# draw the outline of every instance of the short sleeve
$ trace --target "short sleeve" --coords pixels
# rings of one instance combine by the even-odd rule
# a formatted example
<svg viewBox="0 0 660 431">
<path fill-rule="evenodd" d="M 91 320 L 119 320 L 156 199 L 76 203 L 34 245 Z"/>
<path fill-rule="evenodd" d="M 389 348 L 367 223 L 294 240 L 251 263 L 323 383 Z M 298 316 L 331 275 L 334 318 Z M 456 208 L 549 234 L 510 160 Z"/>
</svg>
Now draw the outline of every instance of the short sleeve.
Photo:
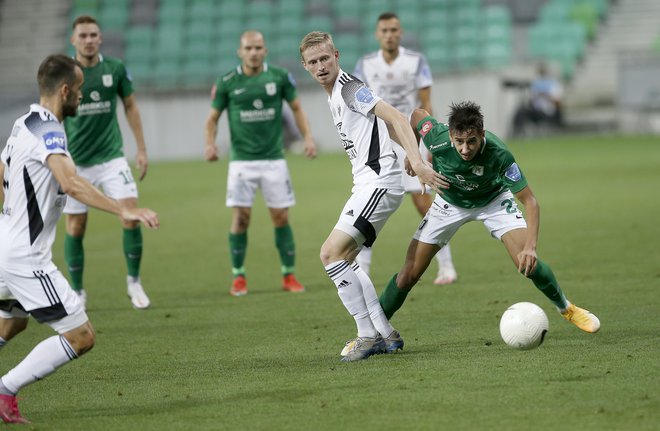
<svg viewBox="0 0 660 431">
<path fill-rule="evenodd" d="M 131 95 L 134 91 L 131 75 L 123 63 L 119 65 L 117 72 L 118 88 L 118 94 L 122 99 Z"/>
<path fill-rule="evenodd" d="M 527 186 L 527 181 L 520 168 L 511 154 L 509 152 L 507 157 L 505 158 L 505 162 L 503 165 L 502 178 L 503 182 L 510 190 L 514 194 L 519 192 Z"/>
<path fill-rule="evenodd" d="M 45 122 L 33 136 L 37 141 L 32 157 L 34 159 L 45 165 L 47 157 L 53 154 L 68 154 L 67 147 L 68 147 L 66 135 L 64 129 L 61 124 L 53 122 Z"/>
<path fill-rule="evenodd" d="M 420 57 L 416 74 L 416 81 L 415 79 L 416 88 L 419 89 L 430 87 L 433 83 L 431 70 L 426 59 L 422 54 Z"/>
<path fill-rule="evenodd" d="M 285 100 L 289 102 L 293 101 L 297 96 L 296 84 L 295 80 L 290 72 L 286 72 L 286 76 L 283 80 L 283 89 L 282 93 Z"/>
<path fill-rule="evenodd" d="M 347 106 L 353 111 L 366 116 L 381 99 L 373 91 L 360 81 L 354 78 L 352 78 L 342 85 L 341 93 L 342 97 Z"/>
<path fill-rule="evenodd" d="M 228 93 L 225 86 L 221 78 L 216 81 L 216 82 L 212 88 L 211 93 L 211 106 L 219 111 L 223 111 L 227 107 L 228 103 Z"/>
</svg>

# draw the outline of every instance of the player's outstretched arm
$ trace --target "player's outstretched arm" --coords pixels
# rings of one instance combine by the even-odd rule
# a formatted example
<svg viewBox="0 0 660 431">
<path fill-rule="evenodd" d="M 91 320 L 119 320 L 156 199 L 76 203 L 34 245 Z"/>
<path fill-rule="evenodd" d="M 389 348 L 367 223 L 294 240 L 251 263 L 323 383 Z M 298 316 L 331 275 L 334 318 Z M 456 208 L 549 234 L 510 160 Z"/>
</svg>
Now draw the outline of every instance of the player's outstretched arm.
<svg viewBox="0 0 660 431">
<path fill-rule="evenodd" d="M 422 189 L 424 192 L 424 185 L 428 185 L 435 191 L 440 192 L 440 186 L 442 182 L 441 176 L 430 167 L 421 157 L 416 139 L 408 123 L 406 116 L 387 103 L 381 100 L 374 106 L 374 112 L 376 116 L 391 124 L 394 131 L 400 142 L 399 143 L 404 149 L 409 160 L 422 185 Z"/>
<path fill-rule="evenodd" d="M 529 185 L 520 191 L 514 194 L 515 198 L 525 207 L 525 219 L 527 223 L 526 237 L 523 249 L 518 255 L 519 266 L 518 270 L 526 276 L 534 271 L 537 261 L 536 251 L 540 224 L 540 207 L 536 198 Z"/>
<path fill-rule="evenodd" d="M 137 208 L 131 209 L 122 207 L 119 202 L 106 196 L 90 183 L 86 180 L 78 175 L 74 164 L 69 156 L 62 154 L 53 154 L 48 156 L 47 161 L 48 166 L 64 193 L 87 205 L 119 216 L 126 221 L 139 221 L 143 223 L 148 227 L 155 228 L 159 227 L 159 222 L 157 214 L 151 210 L 143 208 Z"/>
<path fill-rule="evenodd" d="M 218 126 L 218 122 L 222 112 L 212 107 L 205 123 L 205 145 L 204 156 L 207 161 L 218 161 L 218 148 L 215 141 L 217 136 Z"/>
</svg>

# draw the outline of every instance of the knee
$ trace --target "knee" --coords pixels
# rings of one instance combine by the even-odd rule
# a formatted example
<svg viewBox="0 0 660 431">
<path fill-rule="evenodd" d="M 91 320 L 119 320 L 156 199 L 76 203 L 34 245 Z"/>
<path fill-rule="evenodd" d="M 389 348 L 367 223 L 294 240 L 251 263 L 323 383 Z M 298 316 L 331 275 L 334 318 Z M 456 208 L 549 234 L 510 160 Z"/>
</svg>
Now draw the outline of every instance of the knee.
<svg viewBox="0 0 660 431">
<path fill-rule="evenodd" d="M 86 325 L 86 326 L 64 334 L 65 337 L 78 356 L 81 356 L 93 348 L 95 344 L 95 332 L 91 326 L 91 324 Z"/>
<path fill-rule="evenodd" d="M 66 230 L 68 234 L 74 237 L 79 237 L 84 236 L 86 229 L 86 223 L 87 219 L 86 214 L 75 214 L 67 216 L 66 221 Z"/>
<path fill-rule="evenodd" d="M 396 281 L 397 286 L 399 289 L 408 291 L 412 289 L 419 280 L 422 275 L 417 273 L 412 270 L 404 268 L 398 273 Z"/>
<path fill-rule="evenodd" d="M 245 212 L 239 212 L 235 217 L 234 222 L 234 226 L 238 231 L 243 232 L 249 227 L 250 221 L 250 214 Z"/>
<path fill-rule="evenodd" d="M 320 259 L 323 265 L 326 266 L 334 260 L 332 260 L 333 254 L 331 248 L 325 244 L 321 247 L 320 254 Z"/>
</svg>

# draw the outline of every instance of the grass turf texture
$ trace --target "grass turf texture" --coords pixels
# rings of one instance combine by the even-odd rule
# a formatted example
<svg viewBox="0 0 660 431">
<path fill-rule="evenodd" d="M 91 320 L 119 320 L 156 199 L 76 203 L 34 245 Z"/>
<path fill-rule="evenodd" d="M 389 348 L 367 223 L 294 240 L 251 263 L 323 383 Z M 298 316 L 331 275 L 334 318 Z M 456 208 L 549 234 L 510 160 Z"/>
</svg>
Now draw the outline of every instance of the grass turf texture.
<svg viewBox="0 0 660 431">
<path fill-rule="evenodd" d="M 350 167 L 344 154 L 324 154 L 314 161 L 288 157 L 299 204 L 290 212 L 297 245 L 297 274 L 308 290 L 303 295 L 282 292 L 272 226 L 261 199 L 254 208 L 246 264 L 250 294 L 239 299 L 228 295 L 231 276 L 226 240 L 231 212 L 224 207 L 226 160 L 212 165 L 201 161 L 153 164 L 141 189 L 141 204 L 158 210 L 163 225 L 159 231 L 145 231 L 144 285 L 153 302 L 150 311 L 133 311 L 127 298 L 119 222 L 114 217 L 98 212 L 91 213 L 85 246 L 88 313 L 98 333 L 96 349 L 47 378 L 22 390 L 21 410 L 34 424 L 21 429 L 51 430 L 352 429 L 420 429 L 495 430 L 576 428 L 582 430 L 625 429 L 652 430 L 660 424 L 659 249 L 658 199 L 660 147 L 656 138 L 568 138 L 509 144 L 541 204 L 542 216 L 538 255 L 552 266 L 569 299 L 599 315 L 603 326 L 599 334 L 587 335 L 563 320 L 548 301 L 526 280 L 517 274 L 503 247 L 475 222 L 464 227 L 451 243 L 460 281 L 444 288 L 431 285 L 437 266 L 433 263 L 393 321 L 407 342 L 404 352 L 348 364 L 339 363 L 339 351 L 356 330 L 318 260 L 319 247 L 333 226 L 350 189 Z M 498 333 L 499 317 L 509 304 L 521 301 L 537 302 L 549 315 L 550 331 L 542 347 L 525 353 L 505 346 Z M 418 218 L 408 198 L 380 235 L 374 250 L 373 277 L 379 293 L 401 263 Z M 29 328 L 1 350 L 2 373 L 19 361 L 38 341 L 52 334 L 49 328 L 31 321 Z M 62 223 L 54 249 L 55 262 L 63 269 Z"/>
</svg>

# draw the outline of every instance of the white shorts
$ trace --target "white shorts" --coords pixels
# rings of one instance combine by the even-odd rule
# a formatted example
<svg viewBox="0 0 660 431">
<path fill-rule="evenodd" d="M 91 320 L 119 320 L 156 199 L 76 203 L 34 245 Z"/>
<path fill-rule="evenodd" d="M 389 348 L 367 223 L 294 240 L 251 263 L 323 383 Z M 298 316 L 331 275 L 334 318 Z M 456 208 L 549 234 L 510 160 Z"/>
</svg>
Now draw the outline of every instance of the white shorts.
<svg viewBox="0 0 660 431">
<path fill-rule="evenodd" d="M 38 322 L 47 324 L 61 335 L 84 324 L 88 319 L 83 305 L 78 296 L 71 288 L 67 280 L 56 268 L 48 272 L 40 270 L 36 271 L 31 275 L 9 273 L 5 271 L 0 271 L 0 317 L 5 318 L 33 316 Z"/>
<path fill-rule="evenodd" d="M 252 207 L 257 189 L 261 189 L 267 208 L 288 208 L 295 205 L 295 198 L 291 180 L 286 160 L 280 159 L 276 160 L 234 161 L 229 162 L 227 185 L 226 207 Z"/>
<path fill-rule="evenodd" d="M 519 209 L 512 193 L 507 190 L 501 194 L 485 207 L 469 208 L 463 208 L 452 205 L 443 199 L 440 195 L 436 195 L 433 204 L 423 219 L 413 237 L 421 242 L 443 246 L 447 244 L 453 236 L 463 224 L 475 220 L 482 221 L 493 237 L 499 240 L 506 233 L 512 230 L 528 227 L 522 213 Z"/>
<path fill-rule="evenodd" d="M 349 235 L 361 246 L 371 247 L 388 218 L 393 214 L 400 205 L 404 196 L 404 190 L 366 187 L 353 193 L 343 208 L 338 221 L 334 228 L 343 231 Z"/>
<path fill-rule="evenodd" d="M 136 184 L 132 175 L 131 170 L 125 157 L 120 157 L 101 164 L 88 167 L 77 167 L 77 173 L 95 186 L 103 190 L 104 194 L 113 199 L 117 199 L 138 198 L 138 193 Z M 66 205 L 64 209 L 64 214 L 82 214 L 87 212 L 87 205 L 84 204 L 68 196 Z"/>
<path fill-rule="evenodd" d="M 417 177 L 412 177 L 406 173 L 404 161 L 406 156 L 406 151 L 398 144 L 392 141 L 392 145 L 396 154 L 401 167 L 402 175 L 401 174 L 403 188 L 406 193 L 416 193 L 418 194 L 422 192 L 422 187 Z M 420 144 L 419 148 L 421 156 L 423 160 L 428 160 L 429 151 L 424 144 Z M 431 191 L 430 187 L 426 187 L 427 192 Z"/>
</svg>

